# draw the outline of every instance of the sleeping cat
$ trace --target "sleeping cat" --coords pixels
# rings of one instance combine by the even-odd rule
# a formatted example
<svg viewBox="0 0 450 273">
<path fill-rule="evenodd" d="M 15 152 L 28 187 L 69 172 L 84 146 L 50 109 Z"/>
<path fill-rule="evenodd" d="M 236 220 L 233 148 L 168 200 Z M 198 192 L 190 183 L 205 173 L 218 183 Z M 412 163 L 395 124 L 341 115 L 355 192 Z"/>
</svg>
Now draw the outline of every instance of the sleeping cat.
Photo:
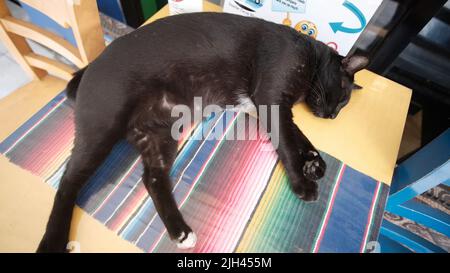
<svg viewBox="0 0 450 273">
<path fill-rule="evenodd" d="M 286 170 L 293 191 L 304 201 L 315 201 L 318 196 L 317 181 L 324 175 L 326 167 L 318 152 L 293 122 L 291 109 L 294 103 L 305 101 L 315 115 L 324 118 L 335 118 L 340 110 L 349 101 L 355 73 L 367 65 L 367 58 L 360 56 L 341 57 L 333 50 L 324 44 L 297 32 L 291 28 L 257 19 L 222 13 L 193 13 L 164 18 L 134 31 L 112 42 L 99 57 L 85 68 L 77 72 L 67 86 L 67 96 L 75 100 L 75 125 L 76 129 L 74 147 L 56 195 L 45 234 L 38 248 L 38 252 L 65 252 L 73 209 L 79 191 L 109 153 L 116 142 L 125 136 L 141 153 L 144 168 L 143 181 L 172 240 L 181 248 L 190 248 L 195 245 L 196 236 L 183 218 L 171 193 L 169 171 L 176 155 L 177 141 L 170 134 L 174 119 L 171 115 L 171 107 L 181 104 L 192 106 L 193 96 L 202 97 L 204 104 L 237 105 L 244 99 L 250 99 L 255 106 L 268 105 L 279 105 L 279 119 L 276 126 L 266 129 L 276 133 L 279 138 L 276 150 Z"/>
</svg>

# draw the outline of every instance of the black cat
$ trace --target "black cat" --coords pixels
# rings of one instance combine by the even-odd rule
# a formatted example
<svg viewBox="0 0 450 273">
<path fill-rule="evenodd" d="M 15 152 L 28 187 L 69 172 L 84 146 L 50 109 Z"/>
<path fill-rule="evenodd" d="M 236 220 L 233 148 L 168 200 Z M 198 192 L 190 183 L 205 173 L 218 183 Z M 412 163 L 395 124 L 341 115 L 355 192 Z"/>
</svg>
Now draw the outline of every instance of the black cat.
<svg viewBox="0 0 450 273">
<path fill-rule="evenodd" d="M 45 234 L 38 248 L 38 252 L 63 252 L 66 248 L 73 208 L 79 191 L 108 154 L 118 140 L 125 137 L 141 152 L 144 168 L 143 181 L 170 236 L 182 248 L 194 247 L 196 236 L 185 222 L 173 198 L 168 174 L 176 154 L 177 141 L 171 137 L 171 126 L 175 119 L 171 115 L 171 108 L 179 103 L 192 106 L 193 96 L 202 96 L 204 104 L 237 105 L 244 99 L 251 99 L 254 105 L 279 105 L 279 116 L 278 125 L 268 129 L 280 137 L 276 150 L 285 168 L 293 190 L 303 201 L 315 201 L 318 195 L 316 180 L 324 175 L 326 166 L 317 151 L 293 122 L 291 109 L 294 103 L 305 100 L 315 115 L 324 118 L 335 118 L 339 111 L 349 101 L 355 73 L 367 65 L 367 58 L 360 56 L 341 57 L 326 45 L 287 27 L 258 19 L 219 13 L 195 13 L 165 18 L 138 29 L 112 42 L 99 57 L 85 68 L 77 72 L 67 86 L 68 98 L 76 98 L 75 109 L 76 135 L 71 157 L 57 192 Z"/>
</svg>

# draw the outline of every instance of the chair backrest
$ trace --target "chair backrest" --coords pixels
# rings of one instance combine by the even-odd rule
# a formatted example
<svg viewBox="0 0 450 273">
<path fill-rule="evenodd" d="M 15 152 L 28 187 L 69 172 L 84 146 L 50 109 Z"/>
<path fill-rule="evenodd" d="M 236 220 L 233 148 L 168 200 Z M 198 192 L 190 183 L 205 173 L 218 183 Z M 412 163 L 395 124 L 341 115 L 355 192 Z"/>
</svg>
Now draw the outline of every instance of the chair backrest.
<svg viewBox="0 0 450 273">
<path fill-rule="evenodd" d="M 39 43 L 63 56 L 77 67 L 81 68 L 85 66 L 99 55 L 103 51 L 105 44 L 101 27 L 96 1 L 92 0 L 22 0 L 20 1 L 44 14 L 53 20 L 58 24 L 65 28 L 71 28 L 76 42 L 76 47 L 69 42 L 57 35 L 51 32 L 25 21 L 12 17 L 6 5 L 5 0 L 0 0 L 0 38 L 16 60 L 28 75 L 34 79 L 40 79 L 48 72 L 67 80 L 72 79 L 73 68 L 65 64 L 49 58 L 34 53 L 26 42 L 25 38 L 32 40 Z"/>
</svg>

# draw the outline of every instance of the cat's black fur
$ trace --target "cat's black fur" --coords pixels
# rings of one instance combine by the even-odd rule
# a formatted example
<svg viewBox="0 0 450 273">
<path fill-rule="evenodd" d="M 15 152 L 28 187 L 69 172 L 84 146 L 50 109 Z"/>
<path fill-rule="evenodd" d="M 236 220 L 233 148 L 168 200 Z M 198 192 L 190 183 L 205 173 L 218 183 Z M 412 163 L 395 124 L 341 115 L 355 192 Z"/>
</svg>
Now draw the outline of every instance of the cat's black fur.
<svg viewBox="0 0 450 273">
<path fill-rule="evenodd" d="M 343 58 L 327 46 L 288 27 L 256 19 L 227 14 L 211 13 L 195 13 L 164 18 L 134 31 L 112 42 L 99 57 L 86 68 L 77 72 L 67 87 L 68 97 L 76 98 L 75 109 L 76 136 L 73 151 L 57 192 L 45 234 L 38 248 L 39 252 L 65 252 L 74 204 L 79 191 L 119 139 L 126 137 L 141 153 L 144 166 L 143 181 L 171 238 L 182 245 L 192 231 L 183 219 L 171 194 L 171 185 L 168 174 L 176 153 L 177 143 L 170 136 L 171 125 L 174 121 L 170 114 L 172 106 L 176 104 L 192 105 L 194 96 L 202 96 L 204 104 L 237 105 L 242 97 L 249 97 L 255 105 L 280 105 L 279 127 L 267 129 L 278 130 L 279 144 L 277 151 L 289 177 L 293 191 L 304 201 L 317 200 L 317 185 L 315 181 L 323 176 L 326 166 L 315 148 L 293 123 L 291 109 L 294 103 L 305 100 L 315 115 L 326 118 L 334 118 L 342 107 L 348 102 L 353 84 L 353 74 L 367 64 L 367 58 L 355 56 Z"/>
</svg>

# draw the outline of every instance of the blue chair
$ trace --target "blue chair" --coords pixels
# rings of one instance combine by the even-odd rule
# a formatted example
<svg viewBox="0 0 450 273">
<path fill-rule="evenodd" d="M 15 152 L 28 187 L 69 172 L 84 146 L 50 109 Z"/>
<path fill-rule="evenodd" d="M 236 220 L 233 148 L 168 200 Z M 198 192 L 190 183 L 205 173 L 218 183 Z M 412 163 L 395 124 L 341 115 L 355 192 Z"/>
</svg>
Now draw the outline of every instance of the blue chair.
<svg viewBox="0 0 450 273">
<path fill-rule="evenodd" d="M 439 232 L 450 237 L 450 216 L 445 213 L 418 202 L 413 198 L 440 184 L 444 184 L 450 186 L 450 129 L 447 130 L 412 156 L 398 166 L 395 170 L 389 197 L 386 206 L 386 211 L 409 219 Z M 379 241 L 382 252 L 417 252 L 421 253 L 446 252 L 445 250 L 414 234 L 402 228 L 395 225 L 384 219 L 382 225 L 380 232 Z"/>
</svg>

